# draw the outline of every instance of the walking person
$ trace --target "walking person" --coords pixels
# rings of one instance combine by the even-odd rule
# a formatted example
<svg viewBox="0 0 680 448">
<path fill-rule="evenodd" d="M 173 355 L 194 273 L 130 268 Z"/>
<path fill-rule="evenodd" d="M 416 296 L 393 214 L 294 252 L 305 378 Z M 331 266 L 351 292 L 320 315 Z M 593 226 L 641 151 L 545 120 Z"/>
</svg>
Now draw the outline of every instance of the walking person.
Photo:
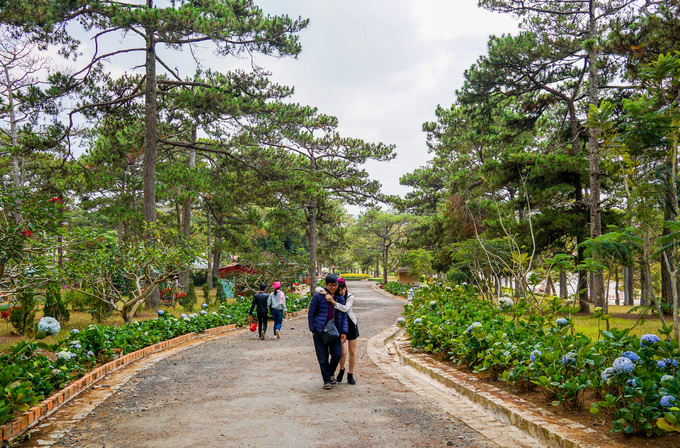
<svg viewBox="0 0 680 448">
<path fill-rule="evenodd" d="M 269 295 L 265 292 L 266 288 L 266 284 L 259 284 L 259 292 L 254 294 L 252 304 L 249 313 L 250 317 L 253 318 L 253 310 L 257 309 L 258 328 L 258 332 L 260 339 L 264 340 L 268 324 L 268 308 L 267 304 Z"/>
<path fill-rule="evenodd" d="M 330 294 L 336 302 L 344 305 L 344 297 L 337 294 L 338 284 L 337 276 L 329 273 L 325 279 L 325 285 L 324 292 L 316 292 L 311 299 L 308 311 L 308 321 L 309 329 L 312 334 L 314 345 L 322 376 L 325 390 L 332 389 L 332 385 L 336 383 L 335 370 L 342 356 L 342 345 L 345 341 L 348 329 L 346 313 L 338 311 L 326 299 L 326 295 Z M 325 343 L 321 335 L 328 322 L 332 320 L 341 336 L 337 340 Z"/>
<path fill-rule="evenodd" d="M 341 383 L 345 372 L 345 363 L 347 358 L 349 358 L 348 364 L 347 382 L 351 385 L 355 385 L 354 371 L 356 360 L 356 348 L 359 332 L 356 317 L 352 308 L 355 300 L 354 296 L 348 289 L 344 279 L 338 277 L 338 294 L 346 299 L 344 305 L 336 301 L 332 295 L 328 294 L 325 298 L 333 305 L 336 310 L 347 313 L 348 330 L 346 340 L 342 345 L 342 357 L 339 364 L 340 368 L 337 377 L 337 382 Z"/>
<path fill-rule="evenodd" d="M 284 293 L 280 290 L 281 286 L 280 282 L 277 281 L 273 283 L 273 292 L 268 296 L 267 305 L 272 311 L 272 315 L 274 322 L 274 329 L 276 338 L 279 339 L 284 313 L 287 311 Z"/>
</svg>

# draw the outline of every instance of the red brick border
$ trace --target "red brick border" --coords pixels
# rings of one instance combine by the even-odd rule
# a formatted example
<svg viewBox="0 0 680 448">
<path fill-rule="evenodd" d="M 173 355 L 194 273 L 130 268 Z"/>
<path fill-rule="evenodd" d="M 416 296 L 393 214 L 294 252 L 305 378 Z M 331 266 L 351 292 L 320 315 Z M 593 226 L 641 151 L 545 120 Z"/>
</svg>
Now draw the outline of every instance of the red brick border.
<svg viewBox="0 0 680 448">
<path fill-rule="evenodd" d="M 50 415 L 63 405 L 89 388 L 106 375 L 152 353 L 175 346 L 204 334 L 211 334 L 232 331 L 238 328 L 236 324 L 225 325 L 208 329 L 199 334 L 195 333 L 190 333 L 143 348 L 120 357 L 96 368 L 85 375 L 41 402 L 13 420 L 0 427 L 1 441 L 8 441 L 18 436 Z"/>
</svg>

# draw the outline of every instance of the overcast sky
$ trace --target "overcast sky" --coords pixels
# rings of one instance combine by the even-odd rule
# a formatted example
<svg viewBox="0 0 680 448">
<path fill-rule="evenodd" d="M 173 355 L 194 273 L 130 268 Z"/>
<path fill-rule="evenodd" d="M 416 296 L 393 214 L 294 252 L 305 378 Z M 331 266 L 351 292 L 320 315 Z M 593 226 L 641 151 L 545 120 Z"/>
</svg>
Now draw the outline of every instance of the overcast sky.
<svg viewBox="0 0 680 448">
<path fill-rule="evenodd" d="M 464 71 L 484 53 L 489 35 L 516 32 L 518 23 L 510 16 L 492 13 L 477 7 L 477 0 L 257 0 L 257 4 L 267 13 L 309 18 L 311 24 L 300 34 L 302 52 L 297 59 L 288 58 L 278 59 L 260 57 L 256 61 L 272 72 L 274 81 L 295 87 L 295 102 L 318 107 L 320 112 L 338 117 L 341 134 L 370 141 L 396 145 L 397 158 L 390 162 L 370 163 L 367 168 L 372 177 L 381 181 L 385 193 L 402 195 L 409 190 L 399 185 L 399 178 L 425 163 L 429 156 L 421 127 L 424 122 L 434 120 L 436 105 L 450 106 L 454 99 L 454 91 L 462 85 Z M 224 59 L 225 69 L 234 62 Z"/>
</svg>

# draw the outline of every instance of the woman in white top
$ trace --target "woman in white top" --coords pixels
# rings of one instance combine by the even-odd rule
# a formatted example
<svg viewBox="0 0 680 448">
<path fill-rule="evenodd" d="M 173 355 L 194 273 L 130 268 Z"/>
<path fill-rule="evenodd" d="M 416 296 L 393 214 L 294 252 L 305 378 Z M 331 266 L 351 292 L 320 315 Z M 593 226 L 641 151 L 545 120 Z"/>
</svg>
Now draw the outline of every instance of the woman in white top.
<svg viewBox="0 0 680 448">
<path fill-rule="evenodd" d="M 348 291 L 346 283 L 344 279 L 338 277 L 338 292 L 345 297 L 345 306 L 334 301 L 331 295 L 326 295 L 326 300 L 332 303 L 336 310 L 347 313 L 348 319 L 348 333 L 346 338 L 346 342 L 342 346 L 342 357 L 339 364 L 340 368 L 337 378 L 338 384 L 342 381 L 345 371 L 345 362 L 347 357 L 349 357 L 349 362 L 347 378 L 347 382 L 352 385 L 357 384 L 353 376 L 356 360 L 356 345 L 359 333 L 356 316 L 353 311 L 354 295 Z"/>
</svg>

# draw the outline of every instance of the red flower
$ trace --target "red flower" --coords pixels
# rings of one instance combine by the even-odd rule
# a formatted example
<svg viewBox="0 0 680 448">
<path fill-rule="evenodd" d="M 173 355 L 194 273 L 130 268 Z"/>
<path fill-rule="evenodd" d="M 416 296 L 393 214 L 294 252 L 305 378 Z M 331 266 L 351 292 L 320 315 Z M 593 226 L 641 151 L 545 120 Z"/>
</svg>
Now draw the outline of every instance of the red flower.
<svg viewBox="0 0 680 448">
<path fill-rule="evenodd" d="M 1 316 L 4 320 L 8 320 L 9 318 L 9 310 L 6 310 L 1 312 Z"/>
<path fill-rule="evenodd" d="M 22 235 L 30 237 L 32 234 L 31 230 L 27 227 L 24 227 L 20 232 Z"/>
<path fill-rule="evenodd" d="M 63 200 L 61 198 L 57 197 L 53 197 L 49 199 L 49 202 L 54 203 L 63 204 Z"/>
</svg>

